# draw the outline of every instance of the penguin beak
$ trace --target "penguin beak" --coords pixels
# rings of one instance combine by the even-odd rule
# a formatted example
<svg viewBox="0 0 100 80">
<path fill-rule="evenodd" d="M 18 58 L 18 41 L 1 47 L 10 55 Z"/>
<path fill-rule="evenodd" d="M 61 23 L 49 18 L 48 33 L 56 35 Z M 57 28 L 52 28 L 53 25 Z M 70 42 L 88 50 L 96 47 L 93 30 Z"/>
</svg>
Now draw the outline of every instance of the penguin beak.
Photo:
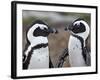
<svg viewBox="0 0 100 80">
<path fill-rule="evenodd" d="M 49 26 L 48 31 L 49 33 L 53 33 L 57 34 L 58 32 L 59 31 L 54 28 L 50 28 Z"/>
</svg>

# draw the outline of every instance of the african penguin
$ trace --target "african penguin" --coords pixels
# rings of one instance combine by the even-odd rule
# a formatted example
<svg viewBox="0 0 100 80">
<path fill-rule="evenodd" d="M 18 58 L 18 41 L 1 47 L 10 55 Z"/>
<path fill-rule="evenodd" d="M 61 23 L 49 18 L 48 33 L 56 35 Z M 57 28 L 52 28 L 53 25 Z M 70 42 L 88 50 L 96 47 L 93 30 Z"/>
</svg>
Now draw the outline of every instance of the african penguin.
<svg viewBox="0 0 100 80">
<path fill-rule="evenodd" d="M 40 20 L 38 20 L 34 22 L 31 26 L 27 32 L 26 36 L 28 45 L 25 51 L 24 50 L 23 59 L 23 69 L 29 69 L 44 68 L 49 68 L 53 67 L 49 54 L 48 42 L 48 38 L 47 38 L 50 33 L 57 33 L 57 30 L 49 27 L 48 26 L 47 24 Z"/>
<path fill-rule="evenodd" d="M 71 67 L 75 67 L 84 66 L 90 65 L 90 53 L 87 49 L 86 44 L 86 39 L 88 38 L 90 30 L 89 26 L 86 21 L 85 21 L 82 19 L 78 19 L 74 21 L 69 27 L 65 28 L 66 32 L 68 30 L 71 34 L 69 39 L 68 48 L 69 60 Z"/>
</svg>

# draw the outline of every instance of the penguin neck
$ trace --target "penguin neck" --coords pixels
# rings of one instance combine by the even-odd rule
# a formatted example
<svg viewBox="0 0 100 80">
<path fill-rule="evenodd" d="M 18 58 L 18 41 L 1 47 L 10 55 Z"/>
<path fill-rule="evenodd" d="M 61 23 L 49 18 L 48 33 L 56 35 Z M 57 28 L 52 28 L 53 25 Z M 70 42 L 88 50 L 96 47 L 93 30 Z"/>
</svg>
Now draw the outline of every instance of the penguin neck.
<svg viewBox="0 0 100 80">
<path fill-rule="evenodd" d="M 89 35 L 89 28 L 87 28 L 87 30 L 85 32 L 79 33 L 76 34 L 72 32 L 71 34 L 77 37 L 79 37 L 83 39 L 84 48 L 86 44 L 85 42 Z"/>
<path fill-rule="evenodd" d="M 82 38 L 83 40 L 84 48 L 86 46 L 86 42 L 85 44 L 87 37 L 88 39 L 89 33 L 85 32 L 83 33 L 79 33 L 75 36 L 78 36 Z"/>
<path fill-rule="evenodd" d="M 73 36 L 80 40 L 80 41 L 82 45 L 82 47 L 85 47 L 85 42 L 86 38 L 85 40 L 82 36 L 73 34 L 71 35 Z"/>
<path fill-rule="evenodd" d="M 84 42 L 86 40 L 89 34 L 90 33 L 84 32 L 82 33 L 78 33 L 77 35 L 83 38 Z"/>
<path fill-rule="evenodd" d="M 33 47 L 40 44 L 47 44 L 48 42 L 48 41 L 47 37 L 44 37 L 40 36 L 38 37 L 33 37 L 29 39 L 30 45 Z"/>
</svg>

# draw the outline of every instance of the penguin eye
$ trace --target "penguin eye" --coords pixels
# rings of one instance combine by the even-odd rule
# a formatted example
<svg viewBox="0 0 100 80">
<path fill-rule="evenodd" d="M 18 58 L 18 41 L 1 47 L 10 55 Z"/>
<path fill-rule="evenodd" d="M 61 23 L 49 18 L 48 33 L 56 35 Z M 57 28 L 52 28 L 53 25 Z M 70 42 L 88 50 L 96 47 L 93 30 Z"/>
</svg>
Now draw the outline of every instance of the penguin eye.
<svg viewBox="0 0 100 80">
<path fill-rule="evenodd" d="M 44 30 L 47 30 L 47 28 L 44 28 Z"/>
<path fill-rule="evenodd" d="M 80 27 L 80 23 L 76 23 L 74 26 L 78 28 Z"/>
<path fill-rule="evenodd" d="M 39 25 L 38 28 L 39 26 L 41 30 L 46 30 L 48 29 L 43 26 L 40 27 Z"/>
</svg>

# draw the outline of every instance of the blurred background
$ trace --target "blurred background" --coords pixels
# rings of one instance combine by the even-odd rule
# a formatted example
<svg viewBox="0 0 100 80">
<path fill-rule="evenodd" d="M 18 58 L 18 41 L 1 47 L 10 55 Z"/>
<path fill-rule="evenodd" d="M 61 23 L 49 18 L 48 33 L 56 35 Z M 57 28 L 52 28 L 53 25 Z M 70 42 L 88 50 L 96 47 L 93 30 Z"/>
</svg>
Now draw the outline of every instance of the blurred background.
<svg viewBox="0 0 100 80">
<path fill-rule="evenodd" d="M 85 13 L 78 13 L 62 12 L 57 12 L 41 11 L 27 10 L 23 10 L 22 14 L 23 16 L 23 51 L 25 48 L 25 46 L 27 42 L 26 39 L 26 32 L 30 25 L 36 20 L 38 20 L 38 19 L 43 21 L 49 25 L 49 27 L 57 28 L 56 29 L 60 32 L 57 34 L 50 34 L 48 37 L 49 45 L 49 49 L 50 53 L 49 53 L 53 64 L 55 68 L 57 67 L 58 59 L 60 55 L 61 55 L 65 48 L 67 48 L 69 38 L 70 34 L 69 33 L 64 31 L 64 28 L 69 26 L 73 21 L 79 18 L 83 18 L 89 25 L 90 27 L 91 14 Z M 67 57 L 66 60 L 64 63 L 63 67 L 70 67 L 70 64 Z M 87 45 L 90 50 L 90 34 L 89 37 L 87 41 Z"/>
</svg>

